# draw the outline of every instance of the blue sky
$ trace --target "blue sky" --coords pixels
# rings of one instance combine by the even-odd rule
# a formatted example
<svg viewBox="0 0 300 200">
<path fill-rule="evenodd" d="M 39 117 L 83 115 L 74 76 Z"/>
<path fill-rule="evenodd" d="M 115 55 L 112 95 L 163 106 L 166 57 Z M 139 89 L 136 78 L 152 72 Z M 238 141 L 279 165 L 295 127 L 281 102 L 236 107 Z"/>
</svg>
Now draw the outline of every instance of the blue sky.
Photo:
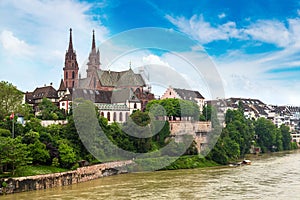
<svg viewBox="0 0 300 200">
<path fill-rule="evenodd" d="M 226 97 L 258 98 L 269 104 L 281 104 L 300 105 L 300 95 L 298 91 L 300 86 L 300 1 L 266 0 L 238 1 L 234 0 L 220 1 L 196 0 L 182 1 L 178 0 L 150 1 L 129 0 L 91 1 L 67 0 L 63 1 L 55 0 L 51 1 L 33 0 L 0 0 L 0 80 L 5 80 L 11 82 L 23 91 L 30 91 L 37 87 L 52 82 L 57 88 L 61 78 L 65 52 L 68 46 L 69 28 L 73 28 L 73 43 L 77 53 L 79 65 L 83 67 L 91 47 L 91 33 L 95 28 L 98 47 L 99 46 L 122 32 L 137 28 L 152 27 L 157 27 L 182 33 L 188 38 L 194 41 L 205 50 L 221 77 Z M 110 68 L 114 70 L 122 70 L 128 68 L 129 61 L 135 66 L 154 64 L 171 67 L 193 83 L 191 87 L 198 90 L 209 99 L 209 89 L 196 82 L 187 65 L 171 56 L 169 52 L 147 49 L 142 50 L 123 56 L 112 65 L 109 53 L 114 54 L 124 48 L 124 44 L 111 43 L 110 49 L 100 49 L 103 68 Z M 178 45 L 178 50 L 187 53 L 183 42 L 166 38 L 162 40 L 171 45 Z M 135 40 L 130 43 L 126 40 L 128 46 L 139 46 Z"/>
</svg>

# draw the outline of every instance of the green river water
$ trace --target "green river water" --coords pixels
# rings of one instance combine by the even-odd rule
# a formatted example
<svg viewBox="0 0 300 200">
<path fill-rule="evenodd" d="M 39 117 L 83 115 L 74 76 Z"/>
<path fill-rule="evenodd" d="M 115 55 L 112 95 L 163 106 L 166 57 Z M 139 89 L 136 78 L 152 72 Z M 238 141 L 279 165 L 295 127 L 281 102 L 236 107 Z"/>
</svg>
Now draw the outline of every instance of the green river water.
<svg viewBox="0 0 300 200">
<path fill-rule="evenodd" d="M 148 172 L 127 174 L 112 176 L 74 185 L 38 191 L 34 191 L 3 196 L 0 196 L 1 200 L 25 199 L 44 200 L 76 199 L 80 200 L 95 199 L 155 199 L 159 200 L 166 199 L 278 199 L 300 199 L 300 151 L 294 151 L 249 158 L 252 160 L 252 165 L 237 167 L 219 167 L 200 169 Z"/>
</svg>

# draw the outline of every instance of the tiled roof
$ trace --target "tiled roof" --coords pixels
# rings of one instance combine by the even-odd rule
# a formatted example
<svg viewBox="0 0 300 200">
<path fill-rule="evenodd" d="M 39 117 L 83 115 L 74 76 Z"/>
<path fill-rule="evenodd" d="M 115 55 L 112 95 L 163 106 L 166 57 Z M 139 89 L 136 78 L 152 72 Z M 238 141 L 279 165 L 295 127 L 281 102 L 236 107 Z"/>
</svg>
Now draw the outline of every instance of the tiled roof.
<svg viewBox="0 0 300 200">
<path fill-rule="evenodd" d="M 44 98 L 53 99 L 53 98 L 58 99 L 58 95 L 56 90 L 51 86 L 44 86 L 46 87 L 36 88 L 33 92 L 33 99 L 40 99 Z"/>
<path fill-rule="evenodd" d="M 107 104 L 111 103 L 111 101 L 112 91 L 93 90 L 88 89 L 73 89 L 73 98 L 81 98 L 92 101 L 92 102 L 97 103 L 107 103 Z"/>
<path fill-rule="evenodd" d="M 227 98 L 227 103 L 230 104 L 239 104 L 237 103 L 242 102 L 244 104 L 260 105 L 267 105 L 261 101 L 257 99 L 243 98 L 229 98 L 228 100 Z"/>
<path fill-rule="evenodd" d="M 145 86 L 145 83 L 141 75 L 140 74 L 136 74 L 131 70 L 133 69 L 130 69 L 126 71 L 117 72 L 108 70 L 98 70 L 98 77 L 101 83 L 101 85 L 106 86 L 118 87 L 133 86 Z"/>
<path fill-rule="evenodd" d="M 173 88 L 174 90 L 182 99 L 187 100 L 194 100 L 192 99 L 197 98 L 204 99 L 204 97 L 197 91 L 187 90 L 185 89 Z"/>
<path fill-rule="evenodd" d="M 125 103 L 127 100 L 133 102 L 140 102 L 140 101 L 136 96 L 131 88 L 119 88 L 121 89 L 117 89 L 113 90 L 111 100 L 112 103 Z"/>
</svg>

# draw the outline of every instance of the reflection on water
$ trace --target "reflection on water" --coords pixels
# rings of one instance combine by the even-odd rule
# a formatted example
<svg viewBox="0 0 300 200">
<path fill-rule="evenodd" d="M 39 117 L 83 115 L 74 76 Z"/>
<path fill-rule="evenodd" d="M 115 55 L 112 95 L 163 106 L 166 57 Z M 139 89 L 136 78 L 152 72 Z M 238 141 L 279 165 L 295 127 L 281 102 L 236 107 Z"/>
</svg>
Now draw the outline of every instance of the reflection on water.
<svg viewBox="0 0 300 200">
<path fill-rule="evenodd" d="M 45 199 L 49 200 L 56 199 L 110 199 L 203 199 L 299 199 L 300 183 L 300 151 L 296 151 L 298 152 L 274 154 L 272 156 L 266 155 L 258 157 L 251 157 L 252 165 L 233 168 L 229 167 L 223 167 L 200 169 L 165 171 L 126 174 L 115 176 L 107 177 L 87 182 L 69 186 L 50 189 L 42 191 L 35 191 L 3 196 L 0 199 L 35 199 L 40 200 Z"/>
</svg>

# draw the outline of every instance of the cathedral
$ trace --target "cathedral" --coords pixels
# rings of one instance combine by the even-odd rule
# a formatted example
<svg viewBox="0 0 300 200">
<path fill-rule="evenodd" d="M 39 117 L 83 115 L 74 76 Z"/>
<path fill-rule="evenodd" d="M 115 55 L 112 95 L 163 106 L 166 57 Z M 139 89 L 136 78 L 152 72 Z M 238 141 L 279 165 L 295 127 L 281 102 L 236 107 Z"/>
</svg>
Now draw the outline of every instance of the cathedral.
<svg viewBox="0 0 300 200">
<path fill-rule="evenodd" d="M 85 98 L 86 99 L 92 99 L 95 104 L 99 109 L 101 115 L 107 118 L 109 122 L 125 122 L 130 114 L 135 110 L 145 110 L 147 102 L 154 99 L 154 94 L 151 93 L 142 75 L 134 72 L 129 65 L 129 70 L 121 71 L 102 70 L 100 66 L 100 51 L 96 47 L 95 36 L 95 32 L 92 33 L 92 39 L 91 50 L 89 54 L 86 73 L 88 75 L 84 78 L 80 77 L 77 59 L 76 52 L 73 46 L 72 33 L 72 28 L 70 32 L 68 48 L 66 52 L 63 70 L 63 78 L 60 83 L 59 89 L 55 90 L 52 86 L 53 85 L 36 88 L 33 92 L 27 92 L 25 95 L 26 102 L 33 106 L 33 108 L 36 114 L 39 112 L 38 105 L 43 98 L 48 98 L 61 109 L 62 109 L 68 112 L 71 107 L 72 101 L 76 96 Z"/>
</svg>

